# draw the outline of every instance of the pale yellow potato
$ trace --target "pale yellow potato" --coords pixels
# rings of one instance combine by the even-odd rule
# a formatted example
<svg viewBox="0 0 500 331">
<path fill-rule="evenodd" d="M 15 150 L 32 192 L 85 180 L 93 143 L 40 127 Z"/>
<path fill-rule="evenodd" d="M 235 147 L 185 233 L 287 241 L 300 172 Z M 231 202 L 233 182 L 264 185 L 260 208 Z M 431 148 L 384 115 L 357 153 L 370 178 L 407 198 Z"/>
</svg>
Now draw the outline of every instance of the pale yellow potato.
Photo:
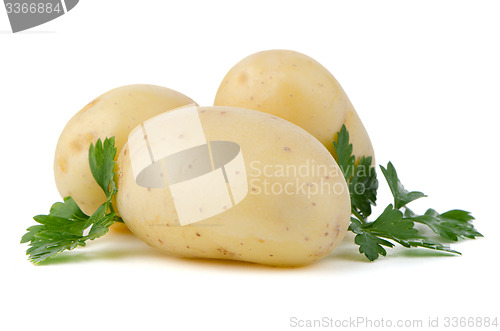
<svg viewBox="0 0 500 331">
<path fill-rule="evenodd" d="M 131 130 L 145 120 L 166 111 L 185 105 L 194 104 L 194 101 L 179 92 L 163 87 L 151 85 L 130 85 L 114 89 L 96 98 L 77 113 L 67 124 L 60 136 L 56 149 L 54 163 L 54 171 L 56 184 L 61 197 L 71 196 L 80 207 L 84 213 L 90 215 L 106 200 L 105 195 L 95 181 L 91 173 L 88 158 L 89 146 L 91 142 L 96 142 L 98 138 L 114 137 L 118 153 L 125 143 Z"/>
<path fill-rule="evenodd" d="M 336 134 L 341 128 L 344 123 L 350 134 L 350 140 L 353 145 L 353 152 L 357 157 L 364 156 L 374 156 L 372 144 L 365 128 L 345 92 L 331 73 L 317 61 L 303 54 L 287 50 L 270 50 L 253 54 L 242 60 L 229 71 L 223 80 L 218 90 L 215 100 L 214 105 L 219 106 L 245 107 L 269 113 L 287 120 L 303 128 L 315 137 L 334 155 L 333 142 Z"/>
<path fill-rule="evenodd" d="M 117 161 L 117 185 L 119 189 L 116 198 L 117 210 L 131 231 L 148 244 L 172 255 L 191 258 L 205 258 L 238 260 L 278 266 L 296 266 L 307 265 L 328 255 L 343 238 L 350 222 L 350 201 L 346 183 L 333 157 L 319 141 L 298 126 L 269 114 L 253 110 L 229 107 L 199 107 L 198 112 L 207 141 L 231 141 L 240 145 L 246 169 L 248 184 L 248 194 L 241 202 L 221 213 L 192 224 L 181 226 L 171 192 L 169 188 L 150 188 L 139 186 L 134 177 L 128 143 L 122 150 Z"/>
</svg>

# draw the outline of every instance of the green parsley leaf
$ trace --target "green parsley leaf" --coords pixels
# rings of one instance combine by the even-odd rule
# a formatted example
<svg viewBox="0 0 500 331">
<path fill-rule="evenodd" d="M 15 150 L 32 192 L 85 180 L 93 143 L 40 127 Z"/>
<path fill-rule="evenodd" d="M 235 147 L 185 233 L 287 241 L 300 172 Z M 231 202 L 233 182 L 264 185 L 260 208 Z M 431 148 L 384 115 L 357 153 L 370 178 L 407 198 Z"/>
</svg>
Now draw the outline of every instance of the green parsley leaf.
<svg viewBox="0 0 500 331">
<path fill-rule="evenodd" d="M 355 164 L 355 157 L 356 156 L 352 155 L 353 147 L 349 142 L 349 134 L 344 124 L 339 132 L 338 131 L 336 142 L 334 139 L 333 143 L 337 158 L 336 159 L 339 166 L 344 176 L 347 183 L 349 183 L 351 179 L 354 174 Z"/>
<path fill-rule="evenodd" d="M 351 198 L 352 213 L 361 217 L 359 218 L 365 218 L 372 214 L 371 206 L 376 204 L 376 194 L 378 187 L 378 182 L 375 169 L 372 165 L 372 157 L 362 157 L 356 165 L 355 157 L 352 153 L 354 147 L 349 142 L 349 134 L 344 124 L 337 135 L 336 141 L 333 142 L 337 158 L 337 162 L 346 180 Z"/>
<path fill-rule="evenodd" d="M 88 234 L 87 239 L 93 240 L 102 236 L 108 233 L 110 227 L 113 223 L 117 221 L 118 217 L 115 212 L 107 213 L 111 206 L 111 200 L 112 194 L 107 202 L 100 206 L 89 219 L 92 225 Z"/>
<path fill-rule="evenodd" d="M 437 242 L 434 242 L 422 236 L 414 226 L 414 222 L 409 219 L 405 219 L 402 212 L 393 208 L 391 203 L 378 218 L 373 222 L 363 223 L 352 217 L 349 229 L 356 234 L 355 243 L 360 246 L 359 251 L 367 257 L 370 261 L 374 261 L 381 255 L 386 256 L 386 250 L 381 246 L 394 247 L 394 244 L 385 239 L 391 240 L 407 248 L 419 247 L 449 252 L 449 253 L 460 254 L 459 252 L 453 250 L 449 247 Z"/>
<path fill-rule="evenodd" d="M 91 216 L 86 215 L 78 206 L 71 197 L 64 198 L 64 202 L 58 202 L 53 204 L 48 215 L 38 215 L 33 218 L 39 225 L 29 227 L 26 234 L 21 238 L 21 243 L 28 243 L 27 255 L 32 263 L 37 264 L 66 250 L 72 250 L 79 246 L 85 246 L 87 240 L 93 240 L 106 234 L 113 223 L 121 221 L 113 210 L 111 202 L 112 198 L 117 191 L 113 181 L 116 151 L 113 138 L 105 139 L 104 145 L 99 138 L 95 146 L 91 144 L 89 150 L 89 165 L 96 181 L 106 193 L 107 199 Z"/>
<path fill-rule="evenodd" d="M 53 204 L 50 211 L 50 215 L 51 215 L 72 220 L 85 220 L 89 217 L 81 211 L 81 210 L 73 199 L 69 197 L 65 197 L 63 203 L 57 202 Z"/>
<path fill-rule="evenodd" d="M 359 220 L 355 218 L 351 218 L 351 223 L 348 229 L 358 235 L 355 236 L 355 243 L 360 246 L 358 251 L 363 254 L 371 261 L 375 260 L 380 256 L 378 255 L 386 256 L 387 252 L 382 246 L 392 247 L 395 245 L 390 242 L 374 235 L 367 231 L 363 230 L 363 224 Z"/>
<path fill-rule="evenodd" d="M 21 243 L 27 243 L 34 240 L 37 236 L 38 233 L 45 231 L 59 231 L 77 235 L 82 233 L 88 220 L 88 216 L 83 213 L 71 197 L 65 197 L 64 203 L 58 202 L 53 205 L 49 214 L 50 215 L 39 215 L 34 217 L 34 220 L 43 225 L 36 225 L 27 229 L 28 232 L 22 237 Z"/>
<path fill-rule="evenodd" d="M 408 240 L 393 238 L 393 240 L 404 247 L 408 248 L 419 247 L 436 250 L 442 251 L 459 255 L 461 255 L 461 253 L 455 250 L 452 250 L 449 246 L 442 244 L 441 243 L 432 241 L 424 237 L 424 238 Z"/>
<path fill-rule="evenodd" d="M 425 196 L 422 192 L 415 191 L 409 192 L 403 186 L 398 178 L 396 171 L 392 163 L 390 161 L 387 166 L 387 169 L 380 165 L 380 167 L 386 179 L 391 191 L 394 198 L 394 204 L 397 209 L 401 208 L 412 201 Z"/>
<path fill-rule="evenodd" d="M 456 241 L 460 238 L 465 238 L 474 239 L 477 237 L 482 237 L 482 234 L 475 229 L 471 221 L 475 218 L 469 214 L 471 213 L 461 210 L 451 210 L 442 214 L 440 214 L 433 209 L 428 209 L 424 215 L 418 216 L 414 215 L 410 218 L 412 221 L 421 223 L 426 225 L 430 228 L 437 234 L 449 240 Z"/>
<path fill-rule="evenodd" d="M 97 183 L 103 190 L 108 197 L 110 193 L 110 187 L 113 182 L 115 162 L 114 159 L 114 155 L 116 155 L 117 150 L 115 146 L 115 138 L 113 137 L 105 140 L 103 145 L 101 139 L 98 139 L 95 145 L 91 144 L 89 150 L 89 163 L 92 174 Z M 113 158 L 109 157 L 113 154 Z"/>
<path fill-rule="evenodd" d="M 378 183 L 375 168 L 371 165 L 372 161 L 372 157 L 365 157 L 363 156 L 356 167 L 354 175 L 349 183 L 349 190 L 351 198 L 351 203 L 355 212 L 358 212 L 365 218 L 371 215 L 372 211 L 371 206 L 375 206 L 376 202 Z"/>
<path fill-rule="evenodd" d="M 380 216 L 373 222 L 364 224 L 363 229 L 375 235 L 391 239 L 411 239 L 420 238 L 418 230 L 414 228 L 414 224 L 411 220 L 403 219 L 403 214 L 401 211 L 394 209 L 392 204 L 389 204 Z"/>
</svg>

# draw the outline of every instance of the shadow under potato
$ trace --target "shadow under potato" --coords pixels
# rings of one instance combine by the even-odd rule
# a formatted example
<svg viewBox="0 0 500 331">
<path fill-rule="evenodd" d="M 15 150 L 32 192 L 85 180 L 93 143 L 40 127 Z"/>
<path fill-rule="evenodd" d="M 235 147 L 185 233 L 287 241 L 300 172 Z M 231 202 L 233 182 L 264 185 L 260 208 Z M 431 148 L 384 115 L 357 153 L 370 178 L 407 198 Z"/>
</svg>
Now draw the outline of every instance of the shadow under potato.
<svg viewBox="0 0 500 331">
<path fill-rule="evenodd" d="M 442 258 L 448 256 L 452 257 L 457 255 L 441 251 L 419 248 L 413 248 L 409 249 L 401 247 L 387 248 L 388 256 L 381 256 L 378 260 L 371 262 L 362 254 L 358 253 L 359 246 L 354 244 L 354 236 L 348 233 L 344 239 L 334 251 L 324 259 L 309 265 L 294 267 L 284 267 L 265 265 L 248 262 L 222 259 L 186 258 L 169 255 L 151 247 L 129 234 L 114 233 L 113 235 L 101 238 L 89 243 L 86 247 L 79 247 L 72 251 L 66 251 L 37 265 L 42 266 L 75 263 L 81 263 L 95 261 L 109 261 L 139 258 L 170 261 L 168 262 L 177 261 L 181 263 L 191 263 L 213 268 L 223 268 L 232 267 L 258 270 L 310 269 L 323 263 L 330 263 L 334 261 L 375 263 L 396 258 L 405 257 L 403 258 L 437 257 Z"/>
</svg>

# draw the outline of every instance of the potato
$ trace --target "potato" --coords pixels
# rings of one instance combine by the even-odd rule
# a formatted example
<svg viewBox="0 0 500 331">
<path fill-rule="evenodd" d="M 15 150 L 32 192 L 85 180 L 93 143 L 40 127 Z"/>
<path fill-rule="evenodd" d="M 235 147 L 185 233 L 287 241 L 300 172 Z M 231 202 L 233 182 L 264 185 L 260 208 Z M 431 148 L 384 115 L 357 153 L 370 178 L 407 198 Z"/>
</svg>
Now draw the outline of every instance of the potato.
<svg viewBox="0 0 500 331">
<path fill-rule="evenodd" d="M 194 104 L 194 101 L 180 93 L 167 88 L 151 85 L 130 85 L 114 89 L 96 98 L 77 113 L 67 124 L 61 134 L 56 148 L 54 164 L 54 171 L 56 184 L 61 197 L 71 196 L 84 212 L 90 215 L 106 200 L 105 195 L 95 181 L 89 168 L 88 153 L 90 143 L 108 137 L 114 136 L 118 153 L 125 143 L 129 133 L 132 129 L 145 120 L 158 114 L 183 105 Z"/>
<path fill-rule="evenodd" d="M 186 139 L 194 139 L 191 129 L 178 128 L 178 132 L 172 133 L 172 129 L 160 126 L 161 132 L 171 132 L 173 139 L 154 137 L 149 130 L 131 133 L 129 140 L 120 153 L 117 164 L 117 186 L 116 207 L 125 223 L 134 234 L 148 244 L 172 255 L 191 258 L 207 258 L 237 260 L 279 266 L 299 266 L 309 264 L 328 255 L 344 236 L 350 221 L 350 201 L 346 183 L 334 159 L 328 151 L 318 140 L 301 128 L 287 121 L 259 111 L 229 107 L 194 107 L 190 109 L 198 114 L 206 141 L 210 142 L 214 166 L 210 166 L 205 154 L 190 155 L 191 149 L 182 151 L 182 158 L 174 165 L 170 155 L 161 161 L 156 155 L 155 148 L 173 148 L 184 143 Z M 215 188 L 219 182 L 208 185 L 191 185 L 191 189 L 173 197 L 178 181 L 176 171 L 180 174 L 208 163 L 210 170 L 222 168 L 218 152 L 230 153 L 234 143 L 239 145 L 242 157 L 241 168 L 224 166 L 235 204 L 221 206 L 218 214 L 207 215 L 206 209 L 221 204 L 222 198 L 213 199 L 228 188 L 222 179 L 224 189 Z M 141 140 L 146 134 L 149 140 L 149 149 L 155 162 L 148 167 L 157 166 L 165 171 L 166 177 L 160 169 L 156 178 L 144 176 L 144 165 L 151 161 L 147 151 L 141 151 L 131 139 L 136 134 Z M 181 219 L 186 211 L 196 217 L 201 215 L 199 221 L 181 226 Z M 180 209 L 179 197 L 191 205 L 188 210 Z M 149 185 L 138 185 L 142 180 L 149 181 Z M 225 145 L 224 149 L 218 150 L 218 144 Z M 154 124 L 158 117 L 146 122 Z M 168 115 L 176 114 L 177 110 L 170 111 Z M 161 140 L 170 142 L 162 146 Z M 137 157 L 144 152 L 144 158 Z"/>
<path fill-rule="evenodd" d="M 214 105 L 219 106 L 245 107 L 269 113 L 287 120 L 303 128 L 315 137 L 335 156 L 332 141 L 344 123 L 350 134 L 350 140 L 353 145 L 353 152 L 357 157 L 364 156 L 374 156 L 374 152 L 368 135 L 354 108 L 343 89 L 331 73 L 319 63 L 307 56 L 297 52 L 285 50 L 269 50 L 250 55 L 237 64 L 227 73 L 218 90 L 215 100 Z"/>
</svg>

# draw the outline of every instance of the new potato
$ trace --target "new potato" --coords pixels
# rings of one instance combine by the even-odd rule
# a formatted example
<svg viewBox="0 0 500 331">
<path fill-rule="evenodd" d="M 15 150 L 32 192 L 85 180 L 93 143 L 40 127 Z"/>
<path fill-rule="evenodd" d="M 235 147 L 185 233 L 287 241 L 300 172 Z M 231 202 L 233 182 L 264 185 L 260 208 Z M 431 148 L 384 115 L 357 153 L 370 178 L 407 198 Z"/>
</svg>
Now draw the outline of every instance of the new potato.
<svg viewBox="0 0 500 331">
<path fill-rule="evenodd" d="M 71 196 L 82 210 L 90 216 L 106 199 L 104 194 L 93 178 L 89 166 L 88 158 L 89 146 L 91 142 L 96 142 L 98 138 L 115 137 L 116 146 L 118 151 L 123 147 L 131 130 L 145 120 L 163 112 L 185 105 L 194 104 L 193 100 L 178 92 L 167 88 L 151 85 L 130 85 L 114 89 L 96 98 L 77 113 L 67 124 L 60 136 L 56 149 L 54 163 L 54 171 L 56 184 L 61 197 Z"/>
<path fill-rule="evenodd" d="M 329 254 L 345 235 L 350 221 L 350 199 L 345 181 L 333 157 L 318 140 L 301 128 L 287 121 L 265 113 L 247 109 L 228 107 L 199 107 L 198 112 L 207 141 L 231 141 L 240 145 L 246 168 L 248 183 L 248 194 L 240 203 L 222 213 L 192 224 L 180 226 L 175 207 L 169 188 L 148 188 L 137 185 L 131 166 L 130 153 L 128 143 L 122 149 L 117 162 L 117 185 L 119 189 L 116 198 L 117 210 L 130 230 L 138 237 L 150 245 L 173 255 L 192 258 L 208 258 L 238 260 L 280 266 L 297 266 L 309 264 Z"/>
<path fill-rule="evenodd" d="M 350 140 L 353 145 L 353 152 L 356 157 L 365 156 L 375 156 L 368 134 L 348 97 L 338 82 L 328 70 L 315 60 L 303 54 L 287 50 L 270 50 L 257 53 L 249 56 L 238 63 L 227 73 L 218 90 L 215 100 L 214 105 L 219 106 L 228 106 L 249 108 L 269 113 L 287 120 L 303 128 L 315 137 L 334 155 L 333 142 L 335 135 L 341 128 L 344 123 L 350 134 Z"/>
</svg>

